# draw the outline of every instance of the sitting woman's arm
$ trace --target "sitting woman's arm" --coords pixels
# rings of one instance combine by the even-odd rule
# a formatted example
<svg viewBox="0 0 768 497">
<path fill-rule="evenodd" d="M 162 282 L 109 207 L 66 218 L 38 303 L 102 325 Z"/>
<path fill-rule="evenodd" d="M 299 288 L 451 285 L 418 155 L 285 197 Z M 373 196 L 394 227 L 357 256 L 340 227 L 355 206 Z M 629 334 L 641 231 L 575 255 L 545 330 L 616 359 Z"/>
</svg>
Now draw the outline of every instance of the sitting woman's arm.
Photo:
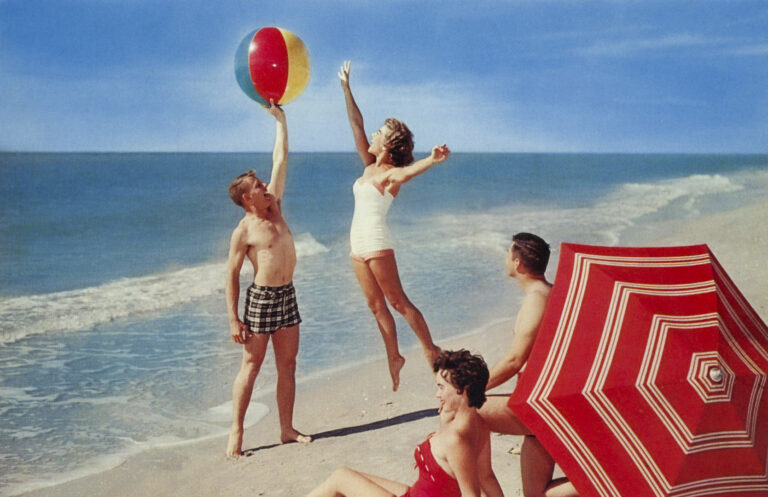
<svg viewBox="0 0 768 497">
<path fill-rule="evenodd" d="M 446 458 L 452 470 L 459 485 L 462 497 L 480 497 L 481 488 L 477 463 L 478 449 L 472 442 L 470 434 L 467 430 L 454 432 L 449 438 L 446 445 Z"/>
<path fill-rule="evenodd" d="M 482 491 L 485 497 L 503 497 L 503 492 L 492 468 L 491 459 L 491 453 L 490 432 L 488 432 L 484 439 L 478 460 L 478 472 Z"/>
</svg>

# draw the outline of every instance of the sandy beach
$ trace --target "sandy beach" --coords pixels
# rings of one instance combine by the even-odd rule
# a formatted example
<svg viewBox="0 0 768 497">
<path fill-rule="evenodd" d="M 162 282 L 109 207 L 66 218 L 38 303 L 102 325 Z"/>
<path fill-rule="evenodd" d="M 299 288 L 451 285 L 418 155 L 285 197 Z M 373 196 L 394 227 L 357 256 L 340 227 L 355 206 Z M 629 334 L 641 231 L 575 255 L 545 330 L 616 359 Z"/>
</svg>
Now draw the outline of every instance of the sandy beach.
<svg viewBox="0 0 768 497">
<path fill-rule="evenodd" d="M 248 454 L 236 461 L 224 459 L 226 439 L 222 437 L 184 446 L 146 451 L 103 473 L 23 494 L 29 496 L 232 496 L 302 496 L 338 467 L 344 465 L 409 484 L 416 479 L 412 456 L 414 447 L 438 424 L 432 376 L 419 350 L 407 351 L 400 390 L 392 393 L 384 360 L 337 371 L 327 376 L 304 380 L 298 385 L 295 418 L 296 428 L 314 436 L 315 441 L 310 445 L 279 444 L 277 414 L 274 399 L 269 397 L 258 399 L 269 406 L 271 412 L 260 422 L 246 431 L 244 446 Z M 764 320 L 768 317 L 768 295 L 764 290 L 768 269 L 762 257 L 768 246 L 768 198 L 741 209 L 681 222 L 668 222 L 640 236 L 626 238 L 631 245 L 681 245 L 707 243 L 728 273 Z M 511 339 L 512 323 L 504 320 L 480 332 L 439 343 L 444 348 L 467 348 L 484 356 L 491 364 L 503 354 Z M 493 435 L 492 439 L 494 468 L 506 496 L 521 496 L 519 458 L 510 452 L 519 442 L 518 437 Z M 510 392 L 513 386 L 509 384 L 497 388 L 498 393 Z M 499 315 L 513 315 L 516 309 L 510 307 Z"/>
</svg>

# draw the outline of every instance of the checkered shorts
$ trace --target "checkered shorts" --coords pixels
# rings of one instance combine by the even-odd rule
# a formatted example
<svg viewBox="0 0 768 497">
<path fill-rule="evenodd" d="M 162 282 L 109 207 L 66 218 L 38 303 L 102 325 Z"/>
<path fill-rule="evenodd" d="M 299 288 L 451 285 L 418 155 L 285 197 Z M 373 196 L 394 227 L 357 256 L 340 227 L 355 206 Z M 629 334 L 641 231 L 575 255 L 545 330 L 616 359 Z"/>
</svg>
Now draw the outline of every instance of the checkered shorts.
<svg viewBox="0 0 768 497">
<path fill-rule="evenodd" d="M 261 286 L 253 284 L 247 289 L 243 322 L 245 323 L 251 333 L 264 333 L 271 334 L 280 329 L 288 328 L 300 324 L 301 320 L 298 309 L 294 285 L 290 283 L 279 287 Z"/>
</svg>

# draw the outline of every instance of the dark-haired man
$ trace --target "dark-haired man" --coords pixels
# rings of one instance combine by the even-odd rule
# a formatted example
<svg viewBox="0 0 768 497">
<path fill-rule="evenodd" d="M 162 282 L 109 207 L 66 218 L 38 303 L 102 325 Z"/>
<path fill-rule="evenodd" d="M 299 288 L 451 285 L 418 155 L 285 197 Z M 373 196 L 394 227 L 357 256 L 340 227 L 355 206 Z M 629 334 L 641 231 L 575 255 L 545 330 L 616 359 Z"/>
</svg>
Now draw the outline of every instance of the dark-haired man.
<svg viewBox="0 0 768 497">
<path fill-rule="evenodd" d="M 276 397 L 283 444 L 294 441 L 308 443 L 311 439 L 294 428 L 292 422 L 295 393 L 295 371 L 299 340 L 299 315 L 292 281 L 296 260 L 294 241 L 282 213 L 282 199 L 286 176 L 288 148 L 287 126 L 284 111 L 273 103 L 267 110 L 276 120 L 276 135 L 270 184 L 264 184 L 252 171 L 242 174 L 231 183 L 229 192 L 233 202 L 244 209 L 244 216 L 232 233 L 227 267 L 226 298 L 231 339 L 244 347 L 241 367 L 233 386 L 233 422 L 226 453 L 229 458 L 242 455 L 243 425 L 255 381 L 266 353 L 268 342 L 272 340 L 277 370 Z M 239 318 L 238 309 L 240 272 L 246 255 L 254 267 L 254 282 L 247 290 L 243 320 Z"/>
<path fill-rule="evenodd" d="M 506 266 L 509 276 L 515 279 L 524 292 L 524 298 L 516 318 L 511 348 L 491 369 L 487 390 L 503 384 L 518 373 L 526 363 L 536 338 L 552 286 L 546 279 L 545 274 L 550 254 L 549 245 L 539 236 L 529 233 L 517 233 L 513 238 L 506 259 Z M 507 406 L 509 395 L 490 395 L 479 412 L 492 431 L 500 433 L 525 436 L 521 450 L 521 467 L 523 496 L 577 496 L 571 482 L 563 478 L 552 480 L 555 462 L 527 428 Z"/>
</svg>

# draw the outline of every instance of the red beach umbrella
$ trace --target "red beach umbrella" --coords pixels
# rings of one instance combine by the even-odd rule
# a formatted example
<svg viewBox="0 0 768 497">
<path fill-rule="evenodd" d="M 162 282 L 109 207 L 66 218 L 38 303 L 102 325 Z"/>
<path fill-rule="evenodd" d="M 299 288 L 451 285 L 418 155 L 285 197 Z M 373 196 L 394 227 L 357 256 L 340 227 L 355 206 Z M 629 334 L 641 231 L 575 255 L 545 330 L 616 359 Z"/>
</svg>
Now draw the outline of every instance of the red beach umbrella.
<svg viewBox="0 0 768 497">
<path fill-rule="evenodd" d="M 743 297 L 706 245 L 652 248 L 603 247 L 563 244 L 556 278 L 534 348 L 508 404 L 558 462 L 582 497 L 709 496 L 747 497 L 768 496 L 768 392 L 765 387 L 768 370 L 768 328 Z"/>
</svg>

